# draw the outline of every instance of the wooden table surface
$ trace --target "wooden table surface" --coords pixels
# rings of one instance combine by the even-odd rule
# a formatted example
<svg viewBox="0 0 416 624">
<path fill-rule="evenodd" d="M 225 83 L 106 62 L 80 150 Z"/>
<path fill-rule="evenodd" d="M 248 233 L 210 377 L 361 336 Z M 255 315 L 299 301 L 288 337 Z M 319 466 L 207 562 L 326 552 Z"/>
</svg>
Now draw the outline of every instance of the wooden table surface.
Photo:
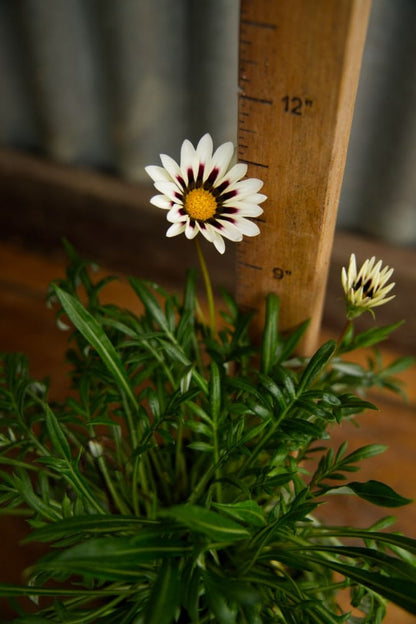
<svg viewBox="0 0 416 624">
<path fill-rule="evenodd" d="M 39 378 L 50 375 L 53 395 L 62 396 L 68 386 L 65 368 L 62 363 L 67 336 L 56 328 L 52 312 L 45 307 L 45 292 L 50 281 L 63 275 L 64 267 L 62 259 L 44 256 L 9 244 L 0 244 L 0 351 L 23 351 L 29 356 L 32 374 Z M 386 453 L 366 462 L 360 473 L 360 479 L 376 479 L 387 482 L 405 496 L 416 499 L 415 463 L 416 453 L 416 404 L 415 371 L 414 367 L 404 375 L 408 382 L 409 404 L 405 404 L 394 395 L 373 398 L 381 410 L 364 414 L 360 419 L 360 429 L 346 423 L 333 432 L 333 441 L 335 445 L 347 437 L 350 441 L 349 450 L 373 442 L 387 445 L 389 449 Z M 11 520 L 0 517 L 0 525 L 3 537 L 1 550 L 3 563 L 1 567 L 1 580 L 20 583 L 22 570 L 37 553 L 37 545 L 20 549 L 15 546 L 24 529 L 24 520 Z M 334 497 L 334 502 L 325 506 L 320 512 L 335 522 L 365 526 L 385 514 L 385 510 L 378 508 L 352 497 Z M 407 507 L 394 510 L 397 517 L 397 528 L 416 538 L 416 503 Z M 108 286 L 108 297 L 122 306 L 136 306 L 135 297 L 124 283 L 116 282 Z M 410 624 L 416 621 L 414 617 L 394 607 L 390 607 L 386 624 Z M 6 605 L 0 605 L 0 621 L 6 621 L 11 614 Z M 384 354 L 387 358 L 397 355 L 386 350 Z M 323 337 L 328 337 L 326 330 Z"/>
</svg>

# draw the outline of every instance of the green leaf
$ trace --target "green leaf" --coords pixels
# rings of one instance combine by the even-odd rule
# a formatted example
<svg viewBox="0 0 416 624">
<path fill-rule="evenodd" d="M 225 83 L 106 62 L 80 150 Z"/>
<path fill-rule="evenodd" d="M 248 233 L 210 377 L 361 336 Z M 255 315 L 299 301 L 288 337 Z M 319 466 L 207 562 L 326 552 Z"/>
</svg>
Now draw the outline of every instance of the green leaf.
<svg viewBox="0 0 416 624">
<path fill-rule="evenodd" d="M 180 600 L 180 578 L 177 560 L 169 560 L 162 563 L 155 581 L 152 587 L 146 610 L 145 619 L 146 624 L 169 624 L 174 621 L 175 612 Z"/>
<path fill-rule="evenodd" d="M 347 464 L 356 463 L 363 460 L 379 455 L 386 451 L 388 447 L 386 445 L 376 444 L 370 444 L 359 448 L 345 456 L 342 460 L 342 465 Z"/>
<path fill-rule="evenodd" d="M 386 507 L 399 507 L 410 503 L 413 501 L 396 493 L 390 486 L 375 480 L 370 480 L 366 482 L 354 482 L 348 483 L 347 487 L 360 497 L 376 505 Z"/>
<path fill-rule="evenodd" d="M 310 386 L 316 378 L 323 370 L 334 353 L 337 346 L 336 341 L 332 340 L 321 346 L 315 354 L 311 358 L 300 379 L 298 390 L 299 396 L 306 389 L 310 387 Z"/>
<path fill-rule="evenodd" d="M 36 571 L 49 570 L 56 572 L 70 572 L 76 574 L 87 574 L 99 579 L 113 581 L 138 581 L 145 576 L 141 568 L 142 564 L 172 557 L 180 557 L 189 553 L 193 549 L 177 537 L 169 535 L 162 526 L 159 532 L 150 529 L 142 530 L 137 537 L 112 537 L 94 538 L 78 544 L 55 555 L 48 555 L 32 568 Z"/>
<path fill-rule="evenodd" d="M 155 521 L 137 518 L 136 516 L 106 515 L 92 514 L 83 516 L 76 516 L 53 522 L 33 531 L 26 536 L 23 541 L 24 543 L 33 542 L 48 542 L 71 536 L 93 535 L 102 533 L 129 532 L 136 534 L 144 524 L 155 525 Z"/>
<path fill-rule="evenodd" d="M 177 521 L 185 525 L 189 530 L 205 534 L 207 537 L 216 541 L 227 542 L 233 542 L 247 538 L 250 534 L 244 527 L 232 520 L 223 516 L 217 512 L 201 507 L 189 504 L 174 506 L 160 513 L 161 517 L 166 517 L 173 518 Z"/>
<path fill-rule="evenodd" d="M 267 375 L 270 371 L 275 362 L 277 352 L 278 338 L 278 328 L 279 306 L 280 306 L 279 299 L 275 294 L 272 293 L 267 296 L 266 301 L 265 323 L 264 325 L 261 349 L 261 372 Z"/>
<path fill-rule="evenodd" d="M 237 624 L 237 606 L 234 604 L 229 604 L 223 592 L 224 587 L 228 582 L 226 578 L 222 578 L 220 583 L 218 577 L 213 575 L 208 571 L 204 574 L 204 578 L 207 600 L 210 607 L 215 616 L 216 620 L 219 624 Z"/>
<path fill-rule="evenodd" d="M 403 324 L 403 320 L 398 322 L 381 327 L 372 328 L 360 333 L 354 337 L 352 341 L 349 345 L 343 346 L 343 351 L 348 351 L 370 346 L 377 344 L 388 338 L 389 335 Z"/>
<path fill-rule="evenodd" d="M 144 282 L 136 278 L 130 278 L 129 283 L 139 297 L 145 308 L 151 317 L 166 334 L 171 337 L 171 333 L 167 319 L 160 305 L 150 290 Z"/>
<path fill-rule="evenodd" d="M 60 425 L 58 420 L 48 404 L 44 403 L 43 406 L 45 410 L 45 417 L 47 429 L 53 446 L 58 454 L 69 462 L 71 462 L 72 458 L 71 450 L 65 434 Z"/>
<path fill-rule="evenodd" d="M 323 536 L 357 538 L 364 540 L 371 540 L 381 544 L 390 545 L 394 546 L 414 554 L 416 555 L 416 539 L 410 538 L 405 536 L 392 533 L 388 533 L 379 531 L 374 531 L 371 529 L 357 529 L 345 526 L 335 527 L 327 527 L 323 526 L 314 529 L 314 533 Z"/>
<path fill-rule="evenodd" d="M 325 552 L 329 552 L 340 557 L 345 561 L 344 557 L 356 559 L 360 562 L 364 561 L 372 567 L 376 567 L 384 573 L 392 576 L 401 577 L 405 579 L 415 578 L 416 571 L 414 565 L 400 559 L 378 551 L 372 548 L 368 548 L 352 546 L 324 545 L 319 544 L 311 547 L 307 546 L 306 550 L 310 551 Z M 303 550 L 302 546 L 299 550 Z"/>
<path fill-rule="evenodd" d="M 113 345 L 98 322 L 84 307 L 78 299 L 56 285 L 52 285 L 54 290 L 64 310 L 74 325 L 92 347 L 96 350 L 120 389 L 129 399 L 132 405 L 136 406 L 136 399 L 132 390 L 127 374 Z"/>
<path fill-rule="evenodd" d="M 262 508 L 254 500 L 249 500 L 228 504 L 222 503 L 213 503 L 213 505 L 217 510 L 222 512 L 237 520 L 255 527 L 261 527 L 265 525 L 265 520 Z"/>
<path fill-rule="evenodd" d="M 221 408 L 221 378 L 219 369 L 216 363 L 213 360 L 211 363 L 211 373 L 209 385 L 209 391 L 210 407 L 211 417 L 214 424 L 215 429 L 217 429 Z"/>
<path fill-rule="evenodd" d="M 310 323 L 310 318 L 301 324 L 289 335 L 284 337 L 280 337 L 278 348 L 278 362 L 285 362 L 293 353 L 296 347 L 299 343 L 303 336 L 307 328 Z"/>
<path fill-rule="evenodd" d="M 7 597 L 30 596 L 35 596 L 78 597 L 76 596 L 99 597 L 105 595 L 118 594 L 123 590 L 118 586 L 113 588 L 109 587 L 107 588 L 101 587 L 96 590 L 90 590 L 82 587 L 78 589 L 44 587 L 38 587 L 31 585 L 19 585 L 0 582 L 0 597 Z M 47 622 L 50 623 L 48 618 Z"/>
<path fill-rule="evenodd" d="M 259 373 L 259 380 L 266 390 L 270 393 L 277 403 L 281 410 L 285 409 L 287 402 L 284 394 L 281 389 L 275 381 L 270 377 L 266 375 Z"/>
<path fill-rule="evenodd" d="M 381 373 L 383 377 L 387 375 L 395 375 L 402 372 L 412 366 L 416 363 L 416 358 L 411 356 L 407 356 L 405 357 L 401 357 L 397 359 L 383 369 Z"/>
<path fill-rule="evenodd" d="M 412 614 L 416 614 L 416 584 L 413 580 L 389 576 L 375 572 L 368 571 L 357 566 L 352 566 L 336 562 L 328 558 L 323 561 L 313 557 L 313 555 L 309 555 L 310 559 L 322 564 L 361 584 L 401 607 Z"/>
</svg>

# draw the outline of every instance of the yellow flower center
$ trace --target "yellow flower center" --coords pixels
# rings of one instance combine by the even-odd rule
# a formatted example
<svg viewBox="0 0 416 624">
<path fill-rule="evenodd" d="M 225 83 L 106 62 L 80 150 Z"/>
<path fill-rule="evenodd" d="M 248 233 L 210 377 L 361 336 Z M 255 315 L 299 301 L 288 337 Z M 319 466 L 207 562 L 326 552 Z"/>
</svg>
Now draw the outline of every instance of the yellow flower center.
<svg viewBox="0 0 416 624">
<path fill-rule="evenodd" d="M 186 211 L 191 218 L 201 221 L 205 221 L 211 218 L 215 215 L 217 208 L 217 203 L 215 198 L 210 191 L 201 188 L 197 188 L 192 190 L 186 195 L 185 206 Z"/>
</svg>

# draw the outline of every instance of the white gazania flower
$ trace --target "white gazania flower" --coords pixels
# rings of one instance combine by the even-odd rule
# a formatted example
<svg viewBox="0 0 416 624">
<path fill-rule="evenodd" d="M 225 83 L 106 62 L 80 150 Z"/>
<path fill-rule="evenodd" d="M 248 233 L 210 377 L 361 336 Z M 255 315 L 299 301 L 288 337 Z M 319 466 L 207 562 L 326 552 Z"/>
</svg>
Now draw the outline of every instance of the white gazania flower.
<svg viewBox="0 0 416 624">
<path fill-rule="evenodd" d="M 188 139 L 183 142 L 181 150 L 180 165 L 168 155 L 160 154 L 162 166 L 149 166 L 145 168 L 159 193 L 150 200 L 152 204 L 167 211 L 167 220 L 172 224 L 165 233 L 169 238 L 182 233 L 190 240 L 200 232 L 222 254 L 225 250 L 224 238 L 234 241 L 241 241 L 243 236 L 256 236 L 259 232 L 259 227 L 249 219 L 264 213 L 260 205 L 267 197 L 258 192 L 264 184 L 261 180 L 253 178 L 243 179 L 247 171 L 247 164 L 239 163 L 229 167 L 234 153 L 234 148 L 231 142 L 224 143 L 213 152 L 213 142 L 210 134 L 205 134 L 195 148 Z"/>
<path fill-rule="evenodd" d="M 387 297 L 386 295 L 393 289 L 395 283 L 387 284 L 394 270 L 388 266 L 382 267 L 382 262 L 380 259 L 376 264 L 376 259 L 374 256 L 364 262 L 359 271 L 357 271 L 356 259 L 354 254 L 351 254 L 348 271 L 343 266 L 341 275 L 342 285 L 346 296 L 347 310 L 347 317 L 351 319 L 368 310 L 373 315 L 372 308 L 382 305 L 393 299 L 395 295 Z"/>
</svg>

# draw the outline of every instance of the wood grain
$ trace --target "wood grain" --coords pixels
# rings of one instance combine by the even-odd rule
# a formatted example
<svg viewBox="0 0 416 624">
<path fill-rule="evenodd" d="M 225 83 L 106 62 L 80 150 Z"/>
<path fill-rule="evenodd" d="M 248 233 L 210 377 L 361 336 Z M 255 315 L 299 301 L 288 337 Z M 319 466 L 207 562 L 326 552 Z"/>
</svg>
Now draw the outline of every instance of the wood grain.
<svg viewBox="0 0 416 624">
<path fill-rule="evenodd" d="M 281 328 L 289 330 L 310 318 L 311 322 L 302 349 L 307 355 L 314 349 L 318 337 L 338 203 L 371 0 L 293 0 L 289 3 L 266 0 L 243 0 L 241 6 L 240 47 L 239 160 L 249 164 L 249 175 L 264 180 L 264 191 L 269 198 L 264 205 L 265 212 L 260 224 L 263 234 L 239 246 L 237 264 L 237 296 L 242 305 L 256 309 L 262 309 L 265 294 L 276 291 L 282 302 Z"/>
</svg>

